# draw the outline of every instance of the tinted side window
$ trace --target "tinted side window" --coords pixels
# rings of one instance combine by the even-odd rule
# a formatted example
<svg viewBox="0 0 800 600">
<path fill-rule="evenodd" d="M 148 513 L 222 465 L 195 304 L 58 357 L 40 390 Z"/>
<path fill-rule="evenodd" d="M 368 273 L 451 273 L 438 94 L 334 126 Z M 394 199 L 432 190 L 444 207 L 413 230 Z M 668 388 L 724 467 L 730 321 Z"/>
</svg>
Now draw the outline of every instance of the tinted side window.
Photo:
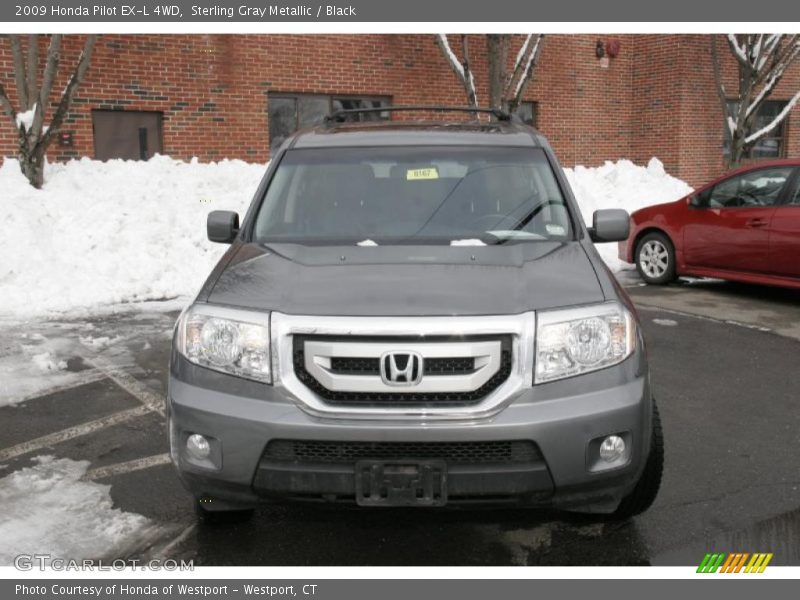
<svg viewBox="0 0 800 600">
<path fill-rule="evenodd" d="M 800 181 L 797 181 L 796 186 L 795 192 L 792 198 L 790 198 L 790 204 L 795 205 L 800 205 Z"/>
<path fill-rule="evenodd" d="M 703 195 L 703 206 L 710 208 L 729 208 L 773 206 L 777 203 L 781 191 L 792 172 L 792 167 L 781 167 L 752 171 L 724 180 Z"/>
</svg>

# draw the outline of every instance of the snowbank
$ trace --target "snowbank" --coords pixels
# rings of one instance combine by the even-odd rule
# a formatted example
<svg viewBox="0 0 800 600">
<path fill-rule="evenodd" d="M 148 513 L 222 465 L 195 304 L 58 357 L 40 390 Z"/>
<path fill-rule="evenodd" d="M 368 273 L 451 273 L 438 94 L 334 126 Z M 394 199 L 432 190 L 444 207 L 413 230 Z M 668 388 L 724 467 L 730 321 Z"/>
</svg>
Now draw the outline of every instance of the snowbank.
<svg viewBox="0 0 800 600">
<path fill-rule="evenodd" d="M 207 164 L 183 162 L 159 155 L 146 162 L 121 161 L 96 162 L 87 158 L 64 164 L 47 164 L 44 190 L 33 190 L 24 179 L 15 160 L 7 159 L 0 169 L 0 257 L 0 317 L 26 318 L 64 311 L 95 310 L 112 304 L 192 296 L 226 247 L 206 241 L 205 220 L 210 209 L 229 209 L 244 213 L 266 166 L 230 160 Z M 692 190 L 685 183 L 666 174 L 659 160 L 653 158 L 645 168 L 623 160 L 596 168 L 575 167 L 566 171 L 585 218 L 590 223 L 593 210 L 619 206 L 631 212 L 643 206 L 677 199 Z M 616 271 L 624 266 L 616 259 L 616 243 L 598 246 L 604 259 Z"/>
<path fill-rule="evenodd" d="M 577 166 L 573 169 L 565 169 L 567 177 L 578 202 L 585 222 L 591 226 L 593 212 L 600 209 L 613 208 L 622 208 L 631 213 L 646 206 L 677 200 L 691 192 L 692 188 L 683 181 L 667 174 L 661 161 L 652 157 L 646 167 L 638 166 L 628 160 L 608 161 L 601 167 L 593 168 Z M 602 257 L 613 271 L 633 267 L 617 259 L 617 243 L 604 243 L 596 246 Z"/>
<path fill-rule="evenodd" d="M 266 167 L 232 159 L 210 164 L 180 162 L 160 155 L 145 162 L 115 160 L 101 163 L 86 158 L 66 164 L 47 164 L 44 189 L 37 191 L 28 185 L 14 159 L 6 159 L 0 170 L 0 314 L 24 317 L 125 302 L 163 299 L 194 294 L 226 247 L 207 241 L 205 231 L 206 214 L 215 208 L 245 211 Z"/>
<path fill-rule="evenodd" d="M 51 456 L 34 457 L 34 466 L 17 471 L 0 479 L 0 504 L 4 514 L 0 522 L 0 565 L 12 565 L 15 555 L 48 553 L 54 558 L 78 560 L 109 557 L 116 558 L 143 539 L 155 536 L 159 530 L 158 526 L 143 516 L 114 509 L 109 491 L 111 486 L 81 480 L 90 461 L 74 461 L 67 459 L 56 459 Z"/>
</svg>

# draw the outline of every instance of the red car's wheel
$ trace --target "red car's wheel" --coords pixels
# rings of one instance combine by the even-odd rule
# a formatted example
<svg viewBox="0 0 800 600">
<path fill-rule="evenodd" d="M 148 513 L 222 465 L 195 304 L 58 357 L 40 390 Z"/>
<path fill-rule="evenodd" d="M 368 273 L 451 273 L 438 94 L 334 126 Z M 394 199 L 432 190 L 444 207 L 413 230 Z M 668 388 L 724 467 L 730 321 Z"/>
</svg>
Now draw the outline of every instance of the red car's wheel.
<svg viewBox="0 0 800 600">
<path fill-rule="evenodd" d="M 676 276 L 675 263 L 675 251 L 672 243 L 666 235 L 658 232 L 652 232 L 642 237 L 637 245 L 635 255 L 636 268 L 643 280 L 649 284 L 656 284 L 660 285 L 668 283 L 674 280 Z"/>
</svg>

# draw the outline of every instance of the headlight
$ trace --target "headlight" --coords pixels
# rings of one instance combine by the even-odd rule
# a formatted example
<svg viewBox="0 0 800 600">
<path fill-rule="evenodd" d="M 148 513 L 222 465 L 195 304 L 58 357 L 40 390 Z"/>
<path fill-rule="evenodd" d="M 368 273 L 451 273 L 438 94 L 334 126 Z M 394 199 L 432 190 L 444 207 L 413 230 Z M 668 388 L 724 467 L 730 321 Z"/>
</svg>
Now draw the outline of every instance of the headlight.
<svg viewBox="0 0 800 600">
<path fill-rule="evenodd" d="M 269 315 L 265 313 L 257 313 L 207 305 L 194 305 L 183 313 L 178 321 L 177 351 L 194 364 L 241 377 L 267 383 L 271 382 Z"/>
<path fill-rule="evenodd" d="M 633 352 L 636 341 L 636 324 L 630 312 L 621 305 L 615 302 L 570 309 L 538 312 L 537 317 L 535 383 L 542 383 L 601 369 L 621 362 Z"/>
</svg>

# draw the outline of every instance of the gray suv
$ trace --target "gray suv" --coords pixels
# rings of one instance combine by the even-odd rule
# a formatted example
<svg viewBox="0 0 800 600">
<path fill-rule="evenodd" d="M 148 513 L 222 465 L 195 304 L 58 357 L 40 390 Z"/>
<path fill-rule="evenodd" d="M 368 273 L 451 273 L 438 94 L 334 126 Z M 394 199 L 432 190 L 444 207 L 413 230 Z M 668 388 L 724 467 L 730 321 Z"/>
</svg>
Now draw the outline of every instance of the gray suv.
<svg viewBox="0 0 800 600">
<path fill-rule="evenodd" d="M 175 330 L 170 369 L 168 409 L 171 457 L 203 520 L 248 516 L 258 502 L 283 500 L 354 503 L 364 507 L 401 506 L 433 507 L 476 503 L 528 504 L 628 518 L 648 508 L 658 493 L 664 450 L 658 412 L 651 394 L 645 348 L 633 305 L 592 245 L 626 239 L 630 220 L 623 210 L 596 211 L 591 228 L 585 226 L 565 176 L 545 137 L 510 115 L 494 110 L 481 120 L 476 110 L 464 120 L 376 120 L 371 109 L 335 112 L 316 128 L 295 133 L 276 153 L 241 224 L 236 213 L 216 210 L 208 216 L 208 238 L 230 245 L 193 302 L 180 317 Z M 446 110 L 464 110 L 425 106 L 425 117 Z M 412 107 L 380 108 L 381 117 Z"/>
</svg>

